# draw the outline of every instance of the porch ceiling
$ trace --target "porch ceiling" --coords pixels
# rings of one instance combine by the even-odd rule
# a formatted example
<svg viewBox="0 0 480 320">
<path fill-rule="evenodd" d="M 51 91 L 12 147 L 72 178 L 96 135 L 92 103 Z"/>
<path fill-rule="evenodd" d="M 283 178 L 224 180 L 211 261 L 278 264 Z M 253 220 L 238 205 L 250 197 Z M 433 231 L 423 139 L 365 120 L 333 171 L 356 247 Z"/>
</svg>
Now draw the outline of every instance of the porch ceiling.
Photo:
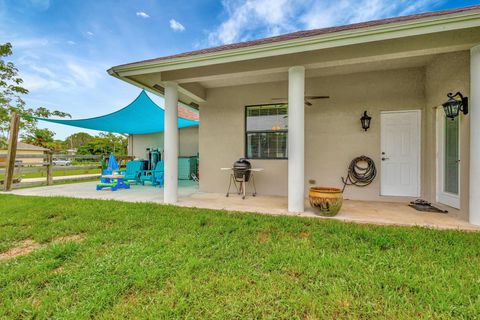
<svg viewBox="0 0 480 320">
<path fill-rule="evenodd" d="M 423 67 L 427 65 L 430 60 L 433 59 L 434 55 L 427 55 L 423 56 L 388 60 L 388 64 L 385 60 L 360 63 L 346 64 L 338 66 L 311 68 L 306 70 L 306 78 L 312 78 L 346 74 L 350 74 L 371 71 L 376 71 Z M 214 79 L 202 81 L 198 83 L 206 89 L 212 88 L 260 83 L 283 81 L 287 81 L 288 76 L 288 72 L 276 72 L 268 73 L 256 75 L 250 75 L 232 76 L 226 79 Z"/>
</svg>

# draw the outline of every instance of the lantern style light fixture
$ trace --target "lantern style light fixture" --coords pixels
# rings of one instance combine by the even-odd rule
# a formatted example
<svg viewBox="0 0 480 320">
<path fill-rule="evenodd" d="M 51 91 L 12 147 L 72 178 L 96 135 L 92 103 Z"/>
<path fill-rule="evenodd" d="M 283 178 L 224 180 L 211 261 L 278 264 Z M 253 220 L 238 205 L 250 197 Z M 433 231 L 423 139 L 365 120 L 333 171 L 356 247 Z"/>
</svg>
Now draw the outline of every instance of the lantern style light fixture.
<svg viewBox="0 0 480 320">
<path fill-rule="evenodd" d="M 369 115 L 368 117 L 367 111 L 364 111 L 364 112 L 360 120 L 361 121 L 362 129 L 364 129 L 366 132 L 370 127 L 370 123 L 372 118 Z"/>
<path fill-rule="evenodd" d="M 468 114 L 468 97 L 464 97 L 460 92 L 455 93 L 457 94 L 448 93 L 447 95 L 449 99 L 448 100 L 448 101 L 442 104 L 445 113 L 447 118 L 454 119 L 459 115 L 460 111 L 462 111 L 464 115 Z"/>
</svg>

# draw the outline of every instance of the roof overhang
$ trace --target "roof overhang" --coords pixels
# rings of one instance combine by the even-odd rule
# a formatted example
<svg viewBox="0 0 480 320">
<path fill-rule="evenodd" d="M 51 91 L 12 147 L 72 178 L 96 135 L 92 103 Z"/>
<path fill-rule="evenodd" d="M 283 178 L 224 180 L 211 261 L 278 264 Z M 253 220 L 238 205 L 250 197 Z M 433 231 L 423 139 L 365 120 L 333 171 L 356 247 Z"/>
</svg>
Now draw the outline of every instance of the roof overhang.
<svg viewBox="0 0 480 320">
<path fill-rule="evenodd" d="M 480 9 L 474 9 L 436 16 L 364 27 L 365 28 L 352 29 L 313 36 L 296 38 L 284 41 L 274 42 L 202 54 L 197 54 L 135 63 L 117 66 L 108 70 L 109 74 L 154 93 L 162 95 L 161 90 L 157 90 L 135 78 L 140 75 L 144 77 L 155 74 L 157 84 L 162 86 L 165 81 L 172 81 L 161 74 L 178 71 L 211 66 L 245 62 L 249 60 L 271 58 L 275 57 L 343 47 L 373 43 L 398 39 L 408 38 L 480 27 Z M 192 83 L 179 86 L 179 93 L 191 101 L 200 102 L 205 102 L 205 91 L 198 87 L 192 87 Z M 465 47 L 457 46 L 458 50 L 466 49 Z M 424 53 L 429 54 L 434 51 Z"/>
</svg>

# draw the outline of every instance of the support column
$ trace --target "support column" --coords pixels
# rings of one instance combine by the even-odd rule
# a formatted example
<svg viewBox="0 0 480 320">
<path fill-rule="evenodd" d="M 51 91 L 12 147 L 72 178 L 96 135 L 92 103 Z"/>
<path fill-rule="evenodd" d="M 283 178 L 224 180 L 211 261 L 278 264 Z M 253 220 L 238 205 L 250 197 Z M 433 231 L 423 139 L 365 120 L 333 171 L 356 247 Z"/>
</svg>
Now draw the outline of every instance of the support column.
<svg viewBox="0 0 480 320">
<path fill-rule="evenodd" d="M 480 226 L 480 184 L 478 180 L 480 176 L 480 45 L 478 45 L 471 49 L 470 64 L 470 89 L 469 106 L 470 128 L 470 162 L 469 185 L 469 223 Z"/>
<path fill-rule="evenodd" d="M 305 134 L 304 121 L 304 112 L 305 108 L 304 103 L 305 69 L 303 66 L 294 66 L 289 69 L 288 80 L 288 212 L 304 212 L 304 147 L 304 138 Z"/>
<path fill-rule="evenodd" d="M 178 91 L 177 84 L 173 82 L 167 82 L 165 85 L 165 113 L 164 148 L 164 203 L 173 204 L 177 202 L 178 194 L 178 152 L 179 145 L 177 117 L 178 115 Z"/>
</svg>

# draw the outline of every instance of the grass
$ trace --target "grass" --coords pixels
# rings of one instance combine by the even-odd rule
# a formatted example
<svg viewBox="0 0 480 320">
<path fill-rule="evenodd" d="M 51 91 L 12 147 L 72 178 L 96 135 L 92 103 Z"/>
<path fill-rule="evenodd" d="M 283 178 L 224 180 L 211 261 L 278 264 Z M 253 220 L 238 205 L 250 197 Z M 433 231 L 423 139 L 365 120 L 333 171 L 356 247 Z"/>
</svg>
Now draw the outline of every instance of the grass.
<svg viewBox="0 0 480 320">
<path fill-rule="evenodd" d="M 36 318 L 105 319 L 128 318 L 251 319 L 256 318 L 279 319 L 324 319 L 347 318 L 425 319 L 478 318 L 480 313 L 480 234 L 454 231 L 348 224 L 336 221 L 290 217 L 279 217 L 147 204 L 60 198 L 43 198 L 0 195 L 0 252 L 5 252 L 25 240 L 37 243 L 39 247 L 31 253 L 0 262 L 0 318 Z M 60 237 L 80 235 L 83 241 L 57 241 Z"/>
<path fill-rule="evenodd" d="M 85 178 L 83 179 L 59 180 L 55 181 L 54 180 L 54 185 L 62 185 L 79 183 L 92 182 L 100 182 L 99 178 Z M 38 183 L 23 185 L 17 185 L 19 186 L 14 188 L 16 189 L 25 189 L 36 188 L 44 186 L 48 186 L 47 185 L 46 181 L 42 183 Z M 4 190 L 0 188 L 0 192 Z"/>
<path fill-rule="evenodd" d="M 92 174 L 100 174 L 100 169 L 84 169 L 68 170 L 64 170 L 58 169 L 61 167 L 55 167 L 56 171 L 53 171 L 53 176 L 69 176 L 73 175 Z M 29 172 L 21 173 L 22 178 L 31 178 L 46 177 L 46 172 L 44 171 L 42 172 Z"/>
</svg>

